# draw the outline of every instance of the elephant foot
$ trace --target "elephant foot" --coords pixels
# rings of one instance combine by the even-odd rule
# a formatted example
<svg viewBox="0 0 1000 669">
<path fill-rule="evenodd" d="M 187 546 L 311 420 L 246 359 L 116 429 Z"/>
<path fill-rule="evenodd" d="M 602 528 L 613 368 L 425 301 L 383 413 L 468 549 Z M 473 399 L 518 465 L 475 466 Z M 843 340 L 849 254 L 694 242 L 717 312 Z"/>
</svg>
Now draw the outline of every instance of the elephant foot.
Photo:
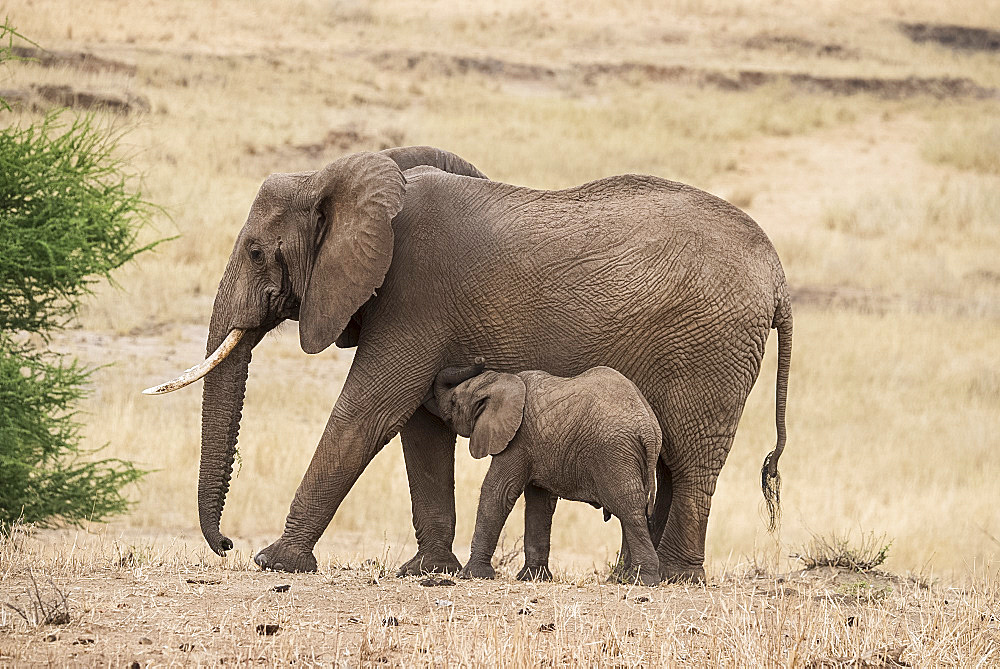
<svg viewBox="0 0 1000 669">
<path fill-rule="evenodd" d="M 455 574 L 461 571 L 462 565 L 451 551 L 438 551 L 434 552 L 418 550 L 415 556 L 401 566 L 396 573 L 396 577 L 414 576 L 429 573 L 442 573 Z"/>
<path fill-rule="evenodd" d="M 474 562 L 470 561 L 461 571 L 459 575 L 461 579 L 470 579 L 474 578 L 481 579 L 494 579 L 496 575 L 495 571 L 489 562 Z"/>
<path fill-rule="evenodd" d="M 674 583 L 689 583 L 702 584 L 706 580 L 704 567 L 688 568 L 675 568 L 668 565 L 661 564 L 659 570 L 659 575 L 663 582 Z"/>
<path fill-rule="evenodd" d="M 317 572 L 317 561 L 311 552 L 307 551 L 303 552 L 293 548 L 279 540 L 258 552 L 253 561 L 261 568 L 265 570 L 292 572 Z"/>
<path fill-rule="evenodd" d="M 645 586 L 655 586 L 660 584 L 661 578 L 658 569 L 644 569 L 632 566 L 614 569 L 609 577 L 608 582 L 612 582 L 629 585 L 639 584 Z"/>
<path fill-rule="evenodd" d="M 529 565 L 525 564 L 515 577 L 520 581 L 543 581 L 547 582 L 553 579 L 552 573 L 547 565 Z"/>
</svg>

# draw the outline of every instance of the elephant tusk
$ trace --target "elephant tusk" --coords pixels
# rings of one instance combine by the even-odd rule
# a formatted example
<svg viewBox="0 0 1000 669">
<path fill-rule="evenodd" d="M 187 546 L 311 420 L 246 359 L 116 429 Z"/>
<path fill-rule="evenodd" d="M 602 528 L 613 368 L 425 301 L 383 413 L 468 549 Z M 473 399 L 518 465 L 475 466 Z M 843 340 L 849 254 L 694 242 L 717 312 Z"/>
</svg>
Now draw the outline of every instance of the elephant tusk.
<svg viewBox="0 0 1000 669">
<path fill-rule="evenodd" d="M 174 391 L 189 385 L 202 378 L 220 363 L 238 344 L 245 331 L 234 327 L 216 350 L 201 363 L 186 370 L 173 380 L 143 390 L 142 394 L 153 395 L 159 395 Z"/>
</svg>

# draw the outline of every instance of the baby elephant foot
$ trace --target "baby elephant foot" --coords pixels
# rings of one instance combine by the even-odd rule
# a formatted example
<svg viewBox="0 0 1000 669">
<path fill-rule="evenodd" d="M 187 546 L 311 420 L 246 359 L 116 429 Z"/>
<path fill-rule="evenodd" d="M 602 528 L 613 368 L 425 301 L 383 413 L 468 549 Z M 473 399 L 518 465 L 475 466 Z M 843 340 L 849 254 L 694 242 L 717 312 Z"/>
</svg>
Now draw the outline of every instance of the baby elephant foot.
<svg viewBox="0 0 1000 669">
<path fill-rule="evenodd" d="M 525 564 L 516 576 L 517 580 L 524 581 L 551 581 L 553 578 L 552 574 L 547 565 L 531 565 Z"/>
<path fill-rule="evenodd" d="M 279 540 L 258 552 L 253 561 L 260 567 L 265 570 L 292 572 L 317 572 L 317 561 L 311 552 L 297 550 Z"/>
<path fill-rule="evenodd" d="M 435 552 L 418 550 L 417 554 L 398 569 L 396 576 L 402 578 L 402 577 L 419 575 L 427 573 L 444 573 L 453 574 L 457 573 L 462 569 L 462 565 L 451 551 L 445 550 Z"/>
<path fill-rule="evenodd" d="M 495 571 L 489 562 L 474 562 L 470 561 L 462 570 L 459 575 L 462 579 L 470 579 L 474 578 L 483 579 L 494 579 L 496 575 Z"/>
</svg>

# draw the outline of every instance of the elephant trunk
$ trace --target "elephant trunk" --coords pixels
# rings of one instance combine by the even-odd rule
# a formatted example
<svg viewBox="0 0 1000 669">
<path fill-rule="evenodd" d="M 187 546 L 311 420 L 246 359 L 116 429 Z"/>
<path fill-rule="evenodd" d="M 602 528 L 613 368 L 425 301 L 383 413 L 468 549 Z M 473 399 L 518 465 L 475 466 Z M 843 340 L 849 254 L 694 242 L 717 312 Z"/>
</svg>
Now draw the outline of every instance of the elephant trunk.
<svg viewBox="0 0 1000 669">
<path fill-rule="evenodd" d="M 233 547 L 232 541 L 220 532 L 220 522 L 231 478 L 252 349 L 261 336 L 255 331 L 249 331 L 231 353 L 206 377 L 203 390 L 201 454 L 198 489 L 198 505 L 201 530 L 210 547 L 220 556 Z M 220 318 L 214 313 L 209 332 L 207 350 L 215 351 L 228 334 Z"/>
<path fill-rule="evenodd" d="M 434 385 L 434 394 L 435 398 L 439 397 L 446 392 L 463 382 L 482 373 L 485 366 L 485 359 L 481 357 L 477 357 L 472 365 L 456 367 L 450 367 L 442 369 L 435 378 Z"/>
</svg>

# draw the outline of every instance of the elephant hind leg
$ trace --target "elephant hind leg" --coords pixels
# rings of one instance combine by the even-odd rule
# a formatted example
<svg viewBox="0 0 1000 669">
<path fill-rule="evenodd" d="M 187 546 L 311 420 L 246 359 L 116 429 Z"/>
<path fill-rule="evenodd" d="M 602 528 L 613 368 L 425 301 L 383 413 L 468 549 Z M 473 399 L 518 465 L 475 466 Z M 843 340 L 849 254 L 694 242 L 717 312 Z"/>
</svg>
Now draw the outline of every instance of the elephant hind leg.
<svg viewBox="0 0 1000 669">
<path fill-rule="evenodd" d="M 623 494 L 619 493 L 606 507 L 621 523 L 623 539 L 623 547 L 617 564 L 608 581 L 629 584 L 640 583 L 644 585 L 657 585 L 661 580 L 659 572 L 659 558 L 650 535 L 646 512 L 647 502 L 645 491 L 640 484 Z M 635 481 L 639 482 L 643 480 L 638 469 L 635 473 Z"/>
<path fill-rule="evenodd" d="M 684 581 L 705 582 L 704 566 L 706 533 L 712 498 L 718 477 L 733 440 L 733 435 L 708 438 L 692 435 L 689 439 L 678 440 L 679 452 L 690 454 L 688 459 L 670 463 L 671 499 L 667 521 L 657 546 L 661 577 L 668 581 Z"/>
<path fill-rule="evenodd" d="M 411 499 L 412 515 L 418 547 L 417 553 L 396 571 L 399 577 L 431 572 L 456 573 L 461 570 L 461 564 L 452 551 L 456 521 L 454 490 L 454 475 L 455 435 L 443 422 L 421 406 L 401 429 L 401 437 Z"/>
<path fill-rule="evenodd" d="M 525 519 L 524 548 L 525 559 L 524 566 L 517 575 L 518 580 L 552 581 L 552 575 L 548 563 L 550 550 L 551 524 L 558 497 L 546 490 L 529 483 L 525 488 Z"/>
</svg>

